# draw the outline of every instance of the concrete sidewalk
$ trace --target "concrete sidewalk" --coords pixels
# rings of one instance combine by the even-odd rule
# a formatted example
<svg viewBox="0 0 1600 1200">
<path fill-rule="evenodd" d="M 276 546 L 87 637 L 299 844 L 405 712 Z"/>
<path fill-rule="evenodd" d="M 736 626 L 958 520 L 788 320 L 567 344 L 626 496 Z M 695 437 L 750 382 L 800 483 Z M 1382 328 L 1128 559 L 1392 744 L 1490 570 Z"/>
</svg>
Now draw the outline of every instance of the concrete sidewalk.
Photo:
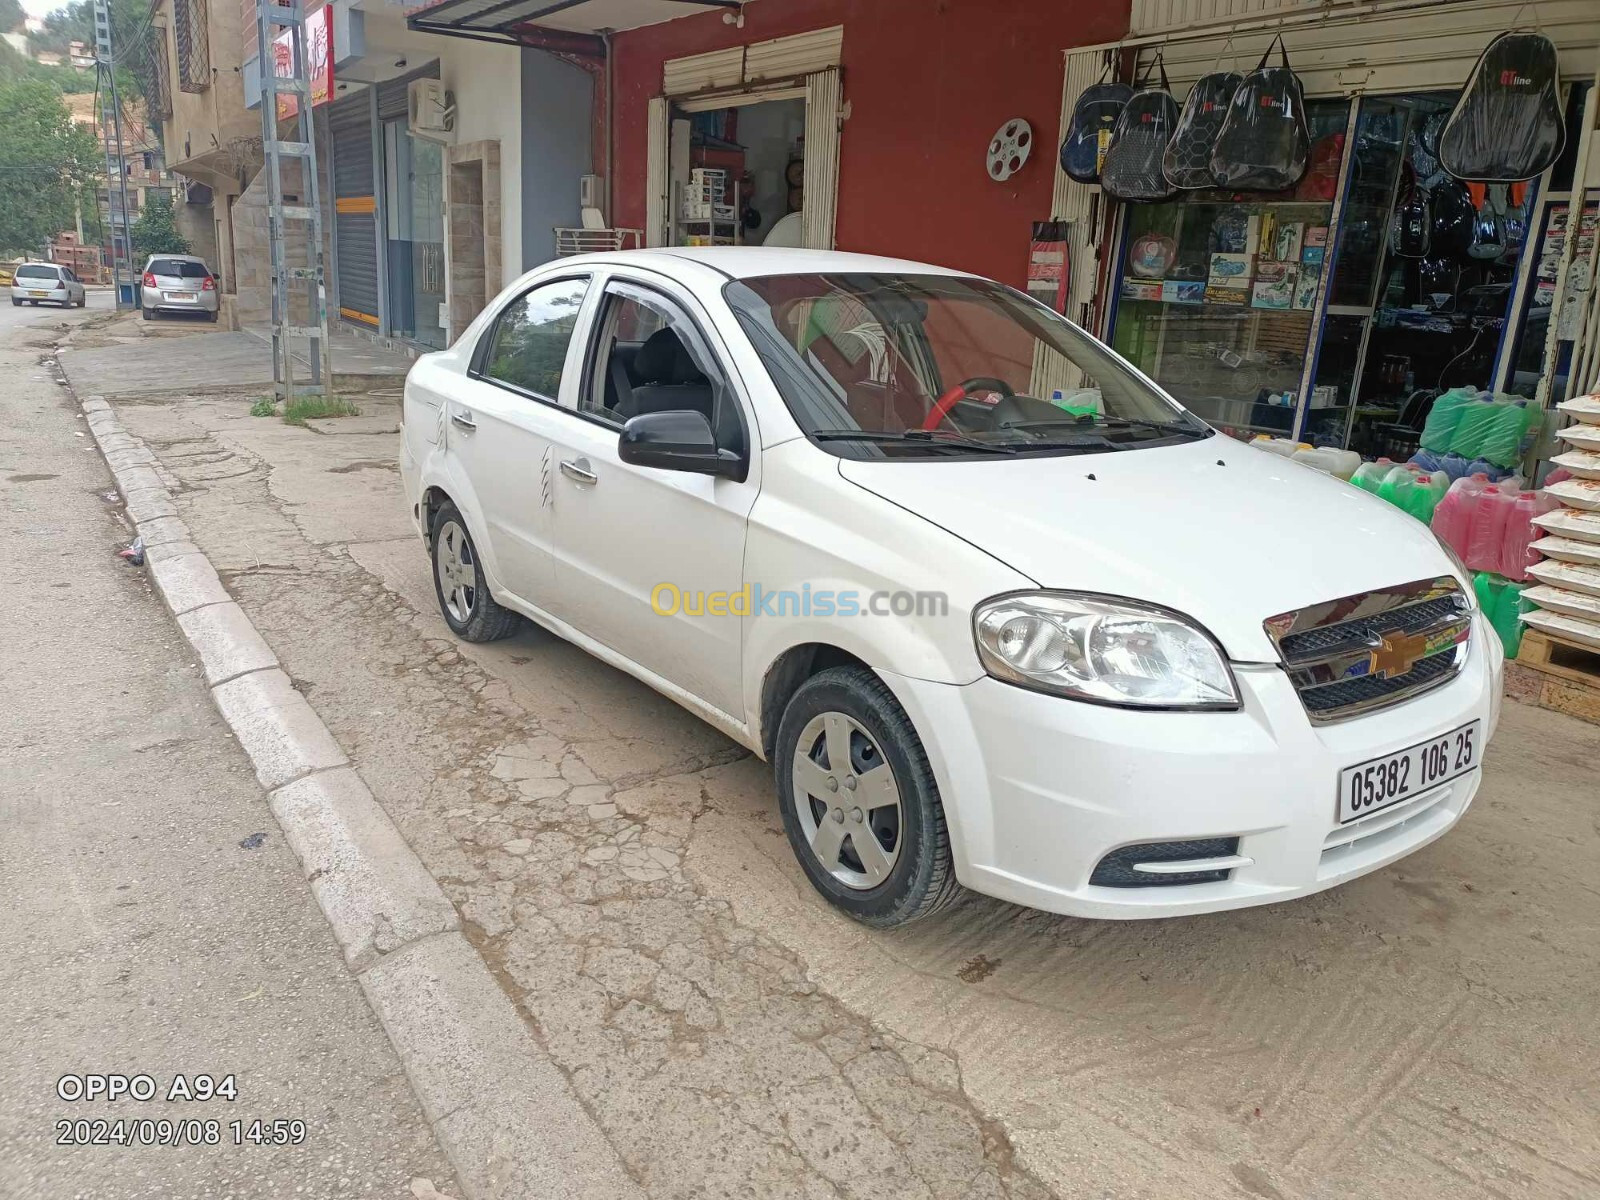
<svg viewBox="0 0 1600 1200">
<path fill-rule="evenodd" d="M 110 346 L 62 349 L 59 360 L 77 394 L 120 398 L 180 393 L 255 392 L 270 391 L 273 379 L 270 338 L 260 331 L 212 332 L 210 326 L 185 322 L 192 328 L 192 336 L 173 336 L 174 323 L 155 323 L 163 335 Z M 383 348 L 353 334 L 341 333 L 332 338 L 333 368 L 336 391 L 356 393 L 399 388 L 413 360 L 406 354 Z M 296 374 L 299 380 L 309 379 L 309 367 L 304 375 Z"/>
</svg>

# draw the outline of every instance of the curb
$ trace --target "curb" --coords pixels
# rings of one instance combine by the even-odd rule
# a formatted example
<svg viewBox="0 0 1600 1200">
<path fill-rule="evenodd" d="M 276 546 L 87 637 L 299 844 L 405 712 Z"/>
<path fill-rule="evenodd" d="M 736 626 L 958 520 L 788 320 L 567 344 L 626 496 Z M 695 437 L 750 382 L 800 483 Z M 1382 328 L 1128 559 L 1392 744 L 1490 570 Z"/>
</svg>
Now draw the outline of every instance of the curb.
<svg viewBox="0 0 1600 1200">
<path fill-rule="evenodd" d="M 104 397 L 90 396 L 80 408 L 126 503 L 125 511 L 145 545 L 150 579 L 199 660 L 213 701 L 252 763 L 259 782 L 350 968 L 393 1045 L 424 1113 L 469 1200 L 528 1200 L 556 1195 L 597 1200 L 641 1200 L 644 1194 L 462 931 L 456 910 L 357 773 L 325 724 L 295 688 L 274 654 L 189 536 L 147 446 L 127 432 Z"/>
</svg>

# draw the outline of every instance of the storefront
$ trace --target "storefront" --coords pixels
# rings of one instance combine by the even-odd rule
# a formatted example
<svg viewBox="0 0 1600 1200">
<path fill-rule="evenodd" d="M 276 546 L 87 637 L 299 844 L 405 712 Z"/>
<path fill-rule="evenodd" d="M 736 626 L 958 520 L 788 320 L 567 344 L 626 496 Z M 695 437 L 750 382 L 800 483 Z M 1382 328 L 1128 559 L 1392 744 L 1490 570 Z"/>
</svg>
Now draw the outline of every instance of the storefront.
<svg viewBox="0 0 1600 1200">
<path fill-rule="evenodd" d="M 1075 221 L 1077 311 L 1128 357 L 1206 420 L 1243 439 L 1265 434 L 1403 460 L 1417 449 L 1422 418 L 1436 394 L 1461 385 L 1534 397 L 1539 393 L 1548 324 L 1595 71 L 1600 25 L 1588 0 L 1537 5 L 1541 31 L 1560 48 L 1566 151 L 1542 177 L 1529 183 L 1468 188 L 1439 169 L 1438 136 L 1484 45 L 1518 23 L 1518 4 L 1459 0 L 1444 3 L 1328 6 L 1311 17 L 1295 7 L 1191 31 L 1157 34 L 1067 55 L 1067 115 L 1084 87 L 1112 68 L 1131 78 L 1160 56 L 1179 102 L 1197 77 L 1218 69 L 1248 72 L 1280 33 L 1306 93 L 1311 150 L 1307 172 L 1292 192 L 1269 194 L 1197 189 L 1146 205 L 1109 203 L 1099 190 L 1058 177 L 1057 216 Z"/>
</svg>

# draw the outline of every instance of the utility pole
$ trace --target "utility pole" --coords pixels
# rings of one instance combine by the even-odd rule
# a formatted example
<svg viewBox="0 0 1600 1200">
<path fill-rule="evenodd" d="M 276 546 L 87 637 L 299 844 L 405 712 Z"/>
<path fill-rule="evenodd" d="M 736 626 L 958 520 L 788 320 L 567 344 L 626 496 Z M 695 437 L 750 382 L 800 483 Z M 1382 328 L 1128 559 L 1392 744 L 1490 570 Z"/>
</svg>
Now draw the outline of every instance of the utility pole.
<svg viewBox="0 0 1600 1200">
<path fill-rule="evenodd" d="M 122 282 L 126 273 L 130 284 L 130 301 L 133 296 L 133 270 L 130 219 L 128 203 L 120 108 L 115 75 L 109 0 L 94 0 L 93 12 L 96 41 L 96 66 L 99 85 L 107 87 L 111 99 L 114 151 L 111 144 L 106 144 L 106 160 L 109 207 L 114 187 L 120 202 L 122 234 L 122 253 L 118 255 L 115 235 L 116 221 L 113 220 L 112 262 L 115 304 L 118 309 L 124 308 Z"/>
</svg>

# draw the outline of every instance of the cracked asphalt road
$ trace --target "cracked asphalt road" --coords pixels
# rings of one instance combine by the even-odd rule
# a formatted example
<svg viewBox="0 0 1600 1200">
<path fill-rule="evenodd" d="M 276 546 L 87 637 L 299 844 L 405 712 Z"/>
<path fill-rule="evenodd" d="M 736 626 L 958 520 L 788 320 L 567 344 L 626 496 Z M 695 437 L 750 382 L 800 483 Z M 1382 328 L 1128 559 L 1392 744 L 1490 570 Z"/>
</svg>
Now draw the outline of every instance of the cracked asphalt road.
<svg viewBox="0 0 1600 1200">
<path fill-rule="evenodd" d="M 140 399 L 118 406 L 125 424 L 159 453 L 193 535 L 462 914 L 472 940 L 635 1177 L 652 1196 L 1148 1196 L 1180 1184 L 1188 1195 L 1280 1198 L 1579 1196 L 1600 1194 L 1600 1094 L 1596 1090 L 1600 913 L 1588 866 L 1599 847 L 1589 777 L 1600 739 L 1594 727 L 1510 703 L 1479 801 L 1460 830 L 1393 869 L 1297 904 L 1151 925 L 1077 922 L 978 899 L 898 934 L 867 932 L 826 909 L 807 889 L 783 838 L 766 767 L 657 694 L 535 629 L 486 648 L 453 643 L 436 613 L 424 555 L 410 533 L 393 470 L 392 408 L 374 400 L 357 422 L 310 431 L 245 416 L 245 400 L 213 395 Z"/>
</svg>

